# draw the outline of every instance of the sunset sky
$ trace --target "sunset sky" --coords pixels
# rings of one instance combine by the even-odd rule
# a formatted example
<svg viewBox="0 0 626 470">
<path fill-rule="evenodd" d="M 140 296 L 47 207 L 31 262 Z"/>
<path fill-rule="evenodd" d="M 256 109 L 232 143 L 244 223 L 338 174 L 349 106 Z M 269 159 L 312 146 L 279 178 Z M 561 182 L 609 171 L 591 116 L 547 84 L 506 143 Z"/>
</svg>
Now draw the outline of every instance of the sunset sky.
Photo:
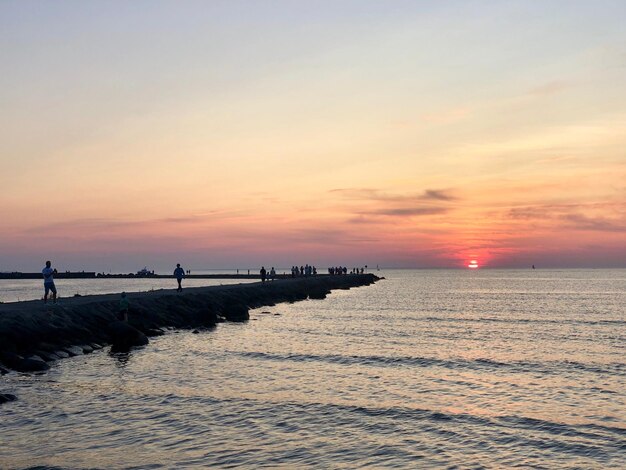
<svg viewBox="0 0 626 470">
<path fill-rule="evenodd" d="M 59 269 L 124 272 L 144 267 L 167 271 L 176 261 L 191 269 L 281 266 L 296 264 L 403 267 L 464 267 L 472 260 L 484 267 L 626 267 L 626 1 L 402 1 L 398 0 L 136 1 L 0 1 L 0 271 L 41 269 L 47 258 Z"/>
</svg>

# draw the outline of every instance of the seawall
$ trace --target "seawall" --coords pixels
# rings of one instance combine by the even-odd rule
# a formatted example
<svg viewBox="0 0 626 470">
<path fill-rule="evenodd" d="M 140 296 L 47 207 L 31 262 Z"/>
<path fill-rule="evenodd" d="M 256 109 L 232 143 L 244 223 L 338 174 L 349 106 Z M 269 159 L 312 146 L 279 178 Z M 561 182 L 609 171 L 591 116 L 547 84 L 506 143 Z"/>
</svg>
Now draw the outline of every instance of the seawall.
<svg viewBox="0 0 626 470">
<path fill-rule="evenodd" d="M 31 301 L 0 304 L 0 373 L 6 373 L 8 369 L 23 371 L 47 370 L 47 362 L 71 355 L 87 353 L 97 348 L 110 344 L 121 349 L 148 343 L 147 337 L 164 333 L 162 328 L 210 328 L 222 321 L 245 321 L 249 319 L 248 309 L 272 305 L 282 302 L 294 302 L 309 298 L 322 299 L 333 289 L 347 289 L 371 284 L 379 280 L 373 273 L 364 275 L 320 276 L 290 279 L 282 279 L 272 282 L 189 288 L 178 294 L 174 289 L 126 294 L 130 303 L 128 323 L 118 321 L 120 294 L 86 296 L 60 299 L 59 304 L 45 304 L 41 301 Z"/>
</svg>

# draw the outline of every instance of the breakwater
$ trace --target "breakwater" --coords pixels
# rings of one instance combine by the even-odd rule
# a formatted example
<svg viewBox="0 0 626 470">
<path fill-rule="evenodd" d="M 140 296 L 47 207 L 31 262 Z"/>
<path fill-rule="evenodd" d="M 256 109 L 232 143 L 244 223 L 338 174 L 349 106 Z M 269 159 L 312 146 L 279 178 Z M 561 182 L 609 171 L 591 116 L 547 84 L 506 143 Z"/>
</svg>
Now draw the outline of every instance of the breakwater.
<svg viewBox="0 0 626 470">
<path fill-rule="evenodd" d="M 163 328 L 211 328 L 223 321 L 245 321 L 249 319 L 249 309 L 272 305 L 282 302 L 294 302 L 309 298 L 322 299 L 333 289 L 347 289 L 371 284 L 379 278 L 371 274 L 363 275 L 325 276 L 277 280 L 273 282 L 192 288 L 187 288 L 180 294 L 171 289 L 127 294 L 130 305 L 127 323 L 119 321 L 120 294 L 86 296 L 63 299 L 59 304 L 45 304 L 40 301 L 19 302 L 0 305 L 0 362 L 6 369 L 0 368 L 0 372 L 12 369 L 25 372 L 47 370 L 47 362 L 72 355 L 87 353 L 106 344 L 122 349 L 149 343 L 148 336 L 163 334 Z"/>
</svg>

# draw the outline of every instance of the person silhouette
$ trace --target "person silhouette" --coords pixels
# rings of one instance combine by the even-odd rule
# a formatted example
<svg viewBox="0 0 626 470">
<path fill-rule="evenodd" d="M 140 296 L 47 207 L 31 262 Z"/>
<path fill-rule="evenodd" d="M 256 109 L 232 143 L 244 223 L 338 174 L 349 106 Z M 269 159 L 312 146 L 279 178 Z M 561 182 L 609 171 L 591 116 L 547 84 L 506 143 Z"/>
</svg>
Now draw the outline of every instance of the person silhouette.
<svg viewBox="0 0 626 470">
<path fill-rule="evenodd" d="M 183 268 L 181 268 L 180 264 L 175 265 L 177 266 L 173 273 L 177 280 L 178 285 L 177 290 L 177 292 L 182 292 L 182 286 L 181 284 L 183 279 L 185 275 L 185 272 Z"/>
<path fill-rule="evenodd" d="M 53 275 L 57 273 L 57 270 L 51 267 L 51 261 L 47 260 L 45 264 L 45 268 L 42 269 L 42 273 L 44 281 L 44 303 L 47 303 L 49 292 L 52 292 L 53 303 L 56 303 L 57 291 L 54 282 Z"/>
</svg>

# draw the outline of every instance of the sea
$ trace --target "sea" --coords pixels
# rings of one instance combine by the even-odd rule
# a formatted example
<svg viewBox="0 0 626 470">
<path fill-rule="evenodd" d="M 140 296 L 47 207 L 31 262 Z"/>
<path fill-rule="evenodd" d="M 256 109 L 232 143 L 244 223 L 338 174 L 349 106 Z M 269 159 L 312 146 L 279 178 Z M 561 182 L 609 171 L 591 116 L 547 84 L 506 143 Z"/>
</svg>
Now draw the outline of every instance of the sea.
<svg viewBox="0 0 626 470">
<path fill-rule="evenodd" d="M 0 378 L 0 392 L 17 394 L 19 400 L 0 405 L 0 468 L 119 469 L 250 468 L 315 469 L 402 468 L 478 469 L 483 468 L 585 469 L 626 468 L 626 270 L 382 270 L 376 274 L 386 278 L 370 286 L 332 292 L 327 298 L 254 309 L 247 323 L 222 323 L 215 329 L 198 332 L 174 330 L 129 353 L 114 353 L 108 348 L 55 362 L 49 371 L 39 374 L 10 373 Z M 133 280 L 116 280 L 117 291 L 137 288 Z M 99 280 L 92 280 L 82 293 L 99 292 Z"/>
</svg>

